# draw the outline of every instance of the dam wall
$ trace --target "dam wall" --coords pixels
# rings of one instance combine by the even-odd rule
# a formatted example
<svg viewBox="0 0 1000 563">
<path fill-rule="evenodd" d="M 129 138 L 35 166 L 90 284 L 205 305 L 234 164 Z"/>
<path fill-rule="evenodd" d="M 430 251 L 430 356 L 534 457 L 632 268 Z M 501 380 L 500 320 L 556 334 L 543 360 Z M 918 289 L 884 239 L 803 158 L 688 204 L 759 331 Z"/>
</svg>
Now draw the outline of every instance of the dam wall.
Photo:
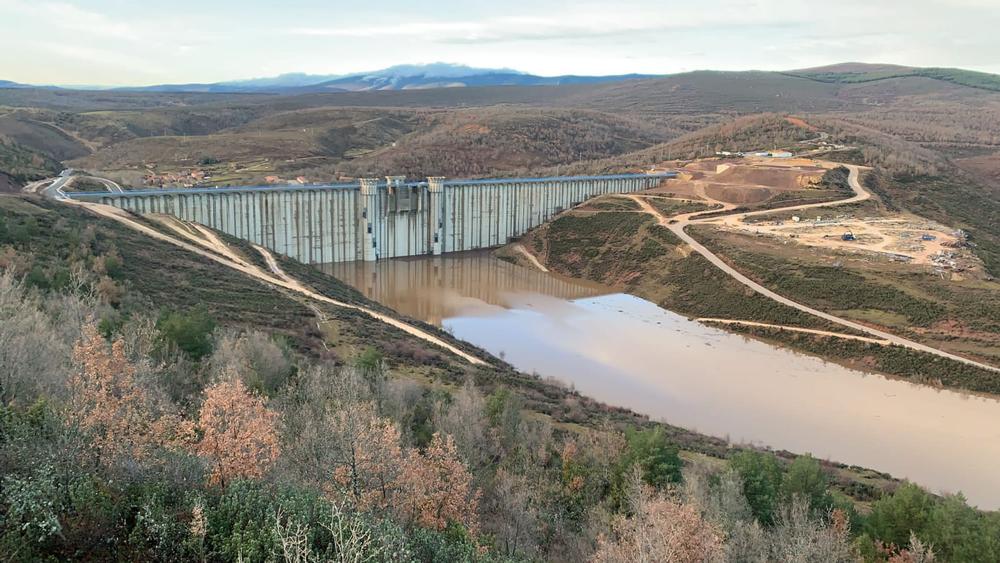
<svg viewBox="0 0 1000 563">
<path fill-rule="evenodd" d="M 364 178 L 353 184 L 135 190 L 118 193 L 82 192 L 66 194 L 71 199 L 103 203 L 139 214 L 162 213 L 206 226 L 310 264 L 356 261 L 376 261 L 390 258 L 456 252 L 500 246 L 542 224 L 564 210 L 601 194 L 630 193 L 655 187 L 674 173 L 461 180 L 432 177 L 423 182 L 406 182 L 404 177 Z"/>
</svg>

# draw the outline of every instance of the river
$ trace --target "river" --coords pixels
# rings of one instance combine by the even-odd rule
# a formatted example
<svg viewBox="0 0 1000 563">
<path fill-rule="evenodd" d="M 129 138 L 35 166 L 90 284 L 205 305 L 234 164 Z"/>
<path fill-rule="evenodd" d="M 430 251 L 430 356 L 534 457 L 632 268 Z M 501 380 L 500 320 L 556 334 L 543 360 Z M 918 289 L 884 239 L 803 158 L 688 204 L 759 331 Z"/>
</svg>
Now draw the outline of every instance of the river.
<svg viewBox="0 0 1000 563">
<path fill-rule="evenodd" d="M 356 287 L 367 296 L 412 317 L 442 326 L 460 338 L 502 357 L 522 371 L 569 382 L 582 393 L 610 404 L 626 407 L 669 423 L 742 443 L 754 443 L 879 470 L 917 482 L 936 492 L 963 492 L 971 503 L 985 509 L 1000 509 L 1000 401 L 893 380 L 853 370 L 694 322 L 639 298 L 598 285 L 508 264 L 482 252 L 396 260 L 376 264 L 355 262 L 320 266 L 323 270 Z"/>
</svg>

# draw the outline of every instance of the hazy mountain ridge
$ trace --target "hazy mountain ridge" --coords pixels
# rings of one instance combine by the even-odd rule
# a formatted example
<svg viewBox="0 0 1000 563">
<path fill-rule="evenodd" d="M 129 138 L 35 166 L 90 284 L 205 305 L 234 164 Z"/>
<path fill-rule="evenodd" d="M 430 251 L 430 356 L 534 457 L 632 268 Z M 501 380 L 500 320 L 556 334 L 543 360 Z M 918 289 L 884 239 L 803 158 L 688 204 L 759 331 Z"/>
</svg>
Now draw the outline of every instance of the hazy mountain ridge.
<svg viewBox="0 0 1000 563">
<path fill-rule="evenodd" d="M 35 85 L 0 80 L 0 89 L 73 90 L 127 93 L 221 94 L 274 94 L 278 95 L 385 91 L 449 88 L 512 86 L 555 86 L 601 84 L 614 84 L 628 81 L 682 79 L 701 75 L 794 77 L 820 83 L 850 85 L 913 77 L 929 79 L 973 88 L 1000 91 L 1000 75 L 954 68 L 914 67 L 897 65 L 848 62 L 817 67 L 784 71 L 696 71 L 662 75 L 632 74 L 601 76 L 575 75 L 541 76 L 506 68 L 479 68 L 447 63 L 436 63 L 417 65 L 398 65 L 375 71 L 335 75 L 296 73 L 286 73 L 276 76 L 206 83 L 165 84 L 115 88 Z"/>
<path fill-rule="evenodd" d="M 954 68 L 926 67 L 913 67 L 894 65 L 883 65 L 860 63 L 844 63 L 799 70 L 787 71 L 782 74 L 825 82 L 845 84 L 871 82 L 896 78 L 915 77 L 928 78 L 970 87 L 996 91 L 1000 91 L 1000 75 L 976 71 Z"/>
<path fill-rule="evenodd" d="M 45 88 L 45 86 L 36 86 L 23 84 L 12 81 L 4 80 L 0 80 L 0 88 L 24 89 L 37 88 Z"/>
<path fill-rule="evenodd" d="M 121 92 L 183 92 L 206 93 L 254 93 L 287 94 L 322 92 L 339 92 L 485 86 L 527 86 L 595 83 L 647 78 L 655 75 L 631 74 L 608 76 L 585 76 L 569 75 L 549 77 L 534 75 L 506 68 L 494 69 L 444 63 L 434 63 L 423 65 L 398 65 L 376 71 L 335 75 L 318 75 L 302 73 L 287 73 L 276 76 L 210 83 L 165 84 L 145 86 L 111 88 L 107 90 Z M 20 85 L 16 87 L 31 87 Z"/>
</svg>

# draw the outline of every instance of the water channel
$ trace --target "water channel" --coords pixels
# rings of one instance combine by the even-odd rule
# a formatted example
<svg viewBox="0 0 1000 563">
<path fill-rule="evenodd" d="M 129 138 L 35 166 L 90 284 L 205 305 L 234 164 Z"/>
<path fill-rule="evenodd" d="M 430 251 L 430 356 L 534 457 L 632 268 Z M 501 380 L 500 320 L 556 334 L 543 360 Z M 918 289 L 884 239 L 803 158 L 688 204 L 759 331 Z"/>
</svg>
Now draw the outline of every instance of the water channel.
<svg viewBox="0 0 1000 563">
<path fill-rule="evenodd" d="M 508 264 L 485 253 L 465 253 L 437 257 L 401 259 L 376 263 L 339 263 L 320 267 L 372 298 L 407 315 L 445 327 L 458 337 L 503 357 L 520 370 L 572 383 L 581 392 L 606 403 L 627 407 L 673 424 L 742 443 L 759 444 L 880 470 L 915 481 L 937 492 L 963 492 L 972 504 L 984 509 L 1000 509 L 1000 401 L 922 386 L 852 370 L 691 321 L 647 301 L 602 286 Z"/>
</svg>

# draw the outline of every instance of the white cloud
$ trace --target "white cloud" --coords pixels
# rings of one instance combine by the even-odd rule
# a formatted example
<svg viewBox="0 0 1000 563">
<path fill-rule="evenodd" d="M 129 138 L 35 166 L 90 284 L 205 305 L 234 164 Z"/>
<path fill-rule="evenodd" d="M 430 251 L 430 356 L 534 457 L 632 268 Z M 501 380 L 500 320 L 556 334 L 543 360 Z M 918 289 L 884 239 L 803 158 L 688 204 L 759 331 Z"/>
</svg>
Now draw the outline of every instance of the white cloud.
<svg viewBox="0 0 1000 563">
<path fill-rule="evenodd" d="M 43 25 L 37 31 L 42 34 L 49 30 L 61 30 L 113 39 L 134 41 L 141 38 L 140 30 L 132 23 L 117 20 L 99 12 L 88 10 L 67 2 L 50 2 L 44 1 L 30 2 L 22 0 L 0 0 L 0 7 L 37 20 Z"/>
<path fill-rule="evenodd" d="M 611 4 L 575 7 L 573 11 L 550 14 L 497 16 L 474 20 L 435 20 L 388 22 L 375 25 L 364 24 L 349 26 L 319 27 L 295 27 L 285 30 L 288 35 L 353 38 L 408 37 L 413 40 L 446 43 L 498 42 L 595 38 L 654 32 L 685 31 L 704 29 L 720 30 L 774 26 L 781 27 L 808 24 L 813 18 L 795 10 L 777 10 L 765 9 L 756 5 L 728 0 L 739 12 L 739 19 L 725 19 L 717 17 L 717 13 L 690 7 L 666 10 L 653 7 L 633 7 Z"/>
<path fill-rule="evenodd" d="M 86 10 L 65 2 L 44 3 L 36 4 L 46 12 L 47 16 L 54 26 L 72 31 L 92 34 L 111 39 L 121 39 L 135 41 L 141 39 L 140 30 L 133 24 L 123 21 L 117 21 L 103 14 Z"/>
<path fill-rule="evenodd" d="M 145 79 L 161 74 L 142 57 L 131 55 L 125 52 L 105 48 L 74 44 L 47 42 L 38 44 L 39 50 L 46 51 L 66 60 L 73 60 L 99 66 L 127 72 L 133 75 L 142 75 Z"/>
<path fill-rule="evenodd" d="M 0 58 L 0 77 L 32 82 L 137 84 L 153 81 L 204 82 L 298 71 L 335 74 L 369 70 L 397 64 L 447 60 L 479 67 L 505 67 L 540 74 L 668 73 L 701 68 L 778 70 L 853 60 L 932 66 L 954 66 L 992 71 L 1000 70 L 1000 13 L 994 0 L 838 0 L 835 5 L 817 4 L 815 0 L 714 0 L 706 3 L 687 0 L 508 0 L 503 3 L 433 0 L 413 6 L 404 0 L 383 0 L 377 3 L 349 3 L 345 0 L 285 0 L 283 4 L 247 2 L 241 10 L 204 0 L 146 0 L 140 5 L 130 0 L 0 0 L 0 52 L 19 54 Z"/>
</svg>

